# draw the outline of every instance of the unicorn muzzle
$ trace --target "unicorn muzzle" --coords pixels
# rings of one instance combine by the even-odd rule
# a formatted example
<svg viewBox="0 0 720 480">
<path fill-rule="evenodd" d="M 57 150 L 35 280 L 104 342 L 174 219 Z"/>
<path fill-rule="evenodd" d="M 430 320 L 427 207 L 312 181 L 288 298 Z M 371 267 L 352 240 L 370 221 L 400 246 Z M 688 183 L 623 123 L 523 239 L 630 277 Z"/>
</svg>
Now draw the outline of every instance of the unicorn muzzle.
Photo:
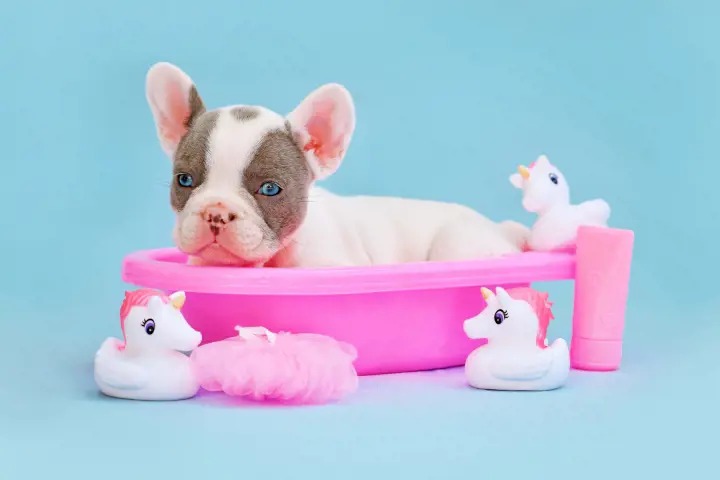
<svg viewBox="0 0 720 480">
<path fill-rule="evenodd" d="M 202 334 L 197 331 L 193 330 L 190 332 L 185 334 L 182 340 L 182 347 L 177 350 L 184 352 L 190 352 L 196 349 L 202 342 Z"/>
<path fill-rule="evenodd" d="M 470 318 L 472 319 L 465 320 L 463 324 L 463 329 L 467 337 L 471 339 L 476 339 L 487 338 L 485 330 L 483 327 L 481 322 L 476 318 Z"/>
<path fill-rule="evenodd" d="M 202 341 L 202 334 L 199 332 L 195 331 L 193 335 L 192 342 L 193 348 L 195 348 L 199 346 Z"/>
</svg>

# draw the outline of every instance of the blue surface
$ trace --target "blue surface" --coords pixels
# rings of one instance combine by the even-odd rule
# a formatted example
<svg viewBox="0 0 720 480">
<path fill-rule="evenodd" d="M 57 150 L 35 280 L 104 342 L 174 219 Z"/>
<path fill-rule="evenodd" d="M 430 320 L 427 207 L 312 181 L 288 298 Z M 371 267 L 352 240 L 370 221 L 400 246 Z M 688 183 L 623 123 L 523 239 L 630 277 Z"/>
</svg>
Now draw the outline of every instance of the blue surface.
<svg viewBox="0 0 720 480">
<path fill-rule="evenodd" d="M 61 472 L 76 478 L 371 478 L 577 478 L 697 476 L 715 463 L 720 343 L 715 245 L 718 232 L 717 169 L 720 147 L 720 35 L 717 2 L 503 2 L 417 1 L 189 2 L 45 1 L 8 3 L 0 16 L 2 188 L 3 215 L 0 335 L 0 478 L 7 480 L 43 478 Z M 515 166 L 545 152 L 568 176 L 576 201 L 602 196 L 613 206 L 613 225 L 637 231 L 624 363 L 620 372 L 601 374 L 573 373 L 567 389 L 545 394 L 489 393 L 464 389 L 459 371 L 362 379 L 361 391 L 344 404 L 317 408 L 228 408 L 212 397 L 174 404 L 141 404 L 99 398 L 91 379 L 91 359 L 104 337 L 119 334 L 117 314 L 124 286 L 119 279 L 121 258 L 132 250 L 169 246 L 172 217 L 166 192 L 171 167 L 160 150 L 144 95 L 144 74 L 151 64 L 164 59 L 178 64 L 194 78 L 209 107 L 235 103 L 263 104 L 278 111 L 290 111 L 309 91 L 330 80 L 344 83 L 355 96 L 359 126 L 344 166 L 326 185 L 338 192 L 404 195 L 464 202 L 494 217 L 532 221 L 506 179 Z M 572 284 L 545 284 L 557 306 L 551 336 L 569 334 Z"/>
</svg>

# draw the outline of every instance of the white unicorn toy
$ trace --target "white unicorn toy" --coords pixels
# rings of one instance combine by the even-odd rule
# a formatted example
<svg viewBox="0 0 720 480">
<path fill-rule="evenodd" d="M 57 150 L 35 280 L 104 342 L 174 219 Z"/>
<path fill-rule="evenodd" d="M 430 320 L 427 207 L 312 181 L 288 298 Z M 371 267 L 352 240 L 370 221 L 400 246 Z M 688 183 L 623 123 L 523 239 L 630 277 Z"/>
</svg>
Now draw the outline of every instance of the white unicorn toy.
<svg viewBox="0 0 720 480">
<path fill-rule="evenodd" d="M 121 326 L 125 342 L 111 337 L 106 339 L 96 354 L 94 364 L 94 378 L 101 392 L 108 396 L 138 400 L 179 400 L 192 397 L 199 391 L 199 384 L 188 356 L 180 352 L 191 352 L 201 343 L 201 334 L 190 327 L 180 311 L 185 301 L 185 295 L 182 291 L 169 296 L 151 289 L 142 289 L 126 293 L 120 312 Z"/>
<path fill-rule="evenodd" d="M 510 181 L 513 186 L 522 190 L 523 197 L 522 204 L 527 211 L 538 214 L 538 218 L 532 228 L 528 240 L 529 250 L 546 251 L 573 247 L 575 243 L 579 226 L 597 226 L 606 227 L 610 214 L 610 207 L 603 199 L 590 200 L 573 206 L 570 202 L 569 187 L 563 175 L 558 168 L 551 164 L 545 155 L 542 155 L 528 167 L 518 166 L 518 172 L 510 176 Z"/>
<path fill-rule="evenodd" d="M 556 389 L 565 384 L 570 369 L 569 345 L 560 337 L 547 347 L 546 333 L 549 322 L 553 317 L 550 309 L 551 303 L 547 301 L 548 295 L 527 287 L 512 289 L 508 292 L 501 287 L 496 287 L 496 294 L 484 287 L 480 290 L 488 306 L 479 314 L 465 321 L 463 327 L 467 336 L 472 339 L 487 339 L 488 343 L 474 350 L 466 359 L 465 372 L 468 383 L 477 389 L 523 391 Z"/>
</svg>

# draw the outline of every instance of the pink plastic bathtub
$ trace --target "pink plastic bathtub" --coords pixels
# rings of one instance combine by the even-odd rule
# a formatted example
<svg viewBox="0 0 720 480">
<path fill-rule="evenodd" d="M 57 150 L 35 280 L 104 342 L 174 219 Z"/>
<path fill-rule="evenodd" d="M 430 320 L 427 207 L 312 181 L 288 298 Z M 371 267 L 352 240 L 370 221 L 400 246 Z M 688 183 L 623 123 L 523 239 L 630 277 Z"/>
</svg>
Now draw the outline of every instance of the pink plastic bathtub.
<svg viewBox="0 0 720 480">
<path fill-rule="evenodd" d="M 571 360 L 574 368 L 593 370 L 613 370 L 619 368 L 633 241 L 633 231 L 586 227 L 579 230 L 576 251 L 551 253 L 528 252 L 508 258 L 448 263 L 425 263 L 370 267 L 317 269 L 249 269 L 226 267 L 201 267 L 185 265 L 186 257 L 174 248 L 135 252 L 124 258 L 122 279 L 131 285 L 155 288 L 168 292 L 184 290 L 188 297 L 182 312 L 192 326 L 202 332 L 204 344 L 236 335 L 234 326 L 263 326 L 273 331 L 321 333 L 351 343 L 358 349 L 357 370 L 361 375 L 428 370 L 463 365 L 468 354 L 483 342 L 466 339 L 462 327 L 463 321 L 479 313 L 484 306 L 479 286 L 523 286 L 539 281 L 575 280 L 575 293 Z"/>
</svg>

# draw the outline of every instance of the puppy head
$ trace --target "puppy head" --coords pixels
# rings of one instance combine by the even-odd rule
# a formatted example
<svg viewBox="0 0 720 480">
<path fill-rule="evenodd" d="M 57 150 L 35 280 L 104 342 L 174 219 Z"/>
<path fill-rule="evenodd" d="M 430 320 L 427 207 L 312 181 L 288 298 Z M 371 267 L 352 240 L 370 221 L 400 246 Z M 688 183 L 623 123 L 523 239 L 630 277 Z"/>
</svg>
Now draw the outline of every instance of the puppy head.
<svg viewBox="0 0 720 480">
<path fill-rule="evenodd" d="M 252 265 L 264 263 L 287 245 L 305 218 L 309 191 L 313 182 L 331 175 L 339 166 L 349 145 L 355 124 L 354 104 L 346 88 L 336 84 L 325 85 L 313 92 L 285 117 L 262 107 L 238 105 L 208 111 L 190 77 L 177 67 L 167 63 L 158 63 L 148 71 L 146 86 L 147 99 L 154 117 L 161 146 L 174 163 L 170 199 L 177 218 L 173 233 L 174 241 L 180 250 L 209 264 Z"/>
</svg>

